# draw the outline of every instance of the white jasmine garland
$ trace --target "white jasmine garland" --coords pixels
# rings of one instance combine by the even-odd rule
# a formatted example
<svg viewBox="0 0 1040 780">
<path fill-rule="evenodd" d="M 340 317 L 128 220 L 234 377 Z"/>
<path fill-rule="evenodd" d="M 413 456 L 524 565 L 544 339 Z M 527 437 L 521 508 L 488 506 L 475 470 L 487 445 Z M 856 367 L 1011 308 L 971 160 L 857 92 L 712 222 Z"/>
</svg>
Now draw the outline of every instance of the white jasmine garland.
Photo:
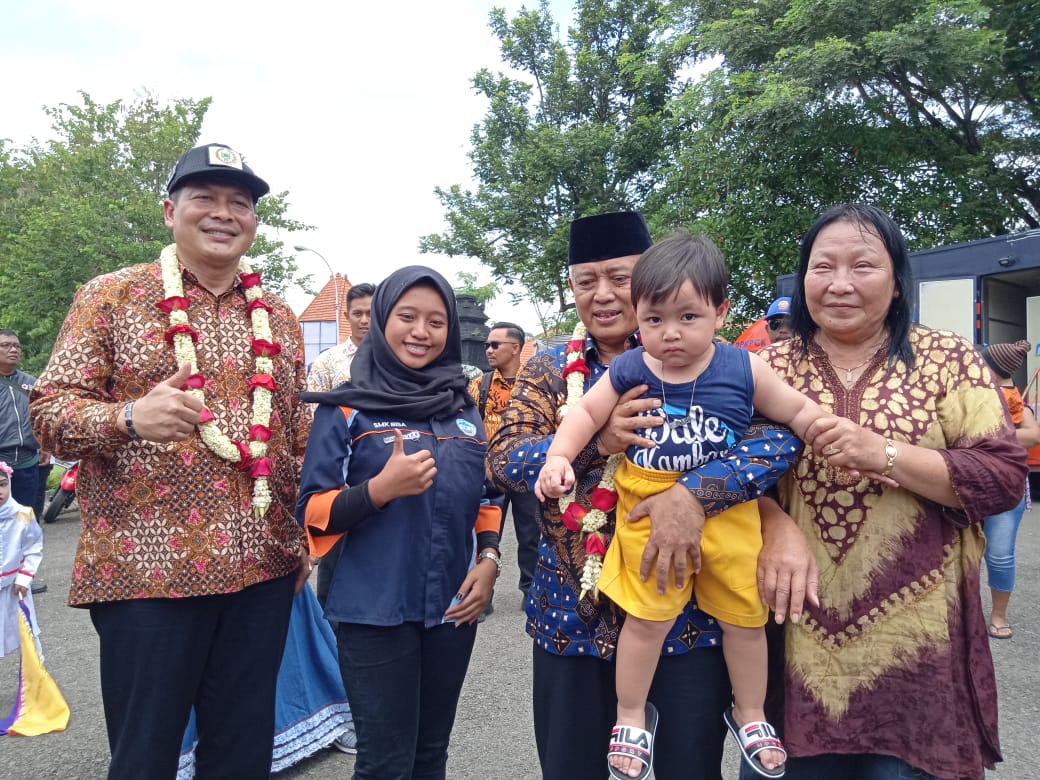
<svg viewBox="0 0 1040 780">
<path fill-rule="evenodd" d="M 598 596 L 598 580 L 602 569 L 603 555 L 597 552 L 589 552 L 587 548 L 590 535 L 597 535 L 602 541 L 602 535 L 598 533 L 607 521 L 607 513 L 616 507 L 617 497 L 614 478 L 625 453 L 615 453 L 607 459 L 598 488 L 613 493 L 613 506 L 606 510 L 592 506 L 581 518 L 581 536 L 586 542 L 586 555 L 580 579 L 581 590 L 579 600 L 590 592 L 595 600 Z M 586 328 L 580 319 L 567 346 L 565 377 L 568 397 L 560 411 L 561 418 L 579 403 L 584 393 L 584 382 L 590 371 L 583 361 Z M 574 489 L 558 499 L 561 514 L 566 513 L 569 507 L 575 500 Z"/>
<path fill-rule="evenodd" d="M 242 463 L 243 455 L 239 447 L 219 426 L 206 405 L 205 391 L 201 380 L 195 385 L 185 387 L 185 391 L 200 401 L 204 408 L 203 418 L 198 427 L 202 440 L 212 452 L 231 463 Z M 175 330 L 175 326 L 191 327 L 186 308 L 174 306 L 169 313 L 173 344 L 178 365 L 190 363 L 193 376 L 199 373 L 194 333 L 190 330 Z M 160 261 L 164 293 L 167 300 L 184 297 L 182 274 L 174 243 L 161 250 Z M 267 387 L 252 385 L 252 424 L 268 430 L 272 412 L 272 393 Z M 257 515 L 263 517 L 272 501 L 267 475 L 257 473 L 254 477 L 252 504 Z M 256 304 L 250 311 L 253 339 L 272 343 L 272 335 L 267 308 Z M 248 448 L 252 460 L 258 461 L 267 457 L 267 442 L 254 436 L 251 429 Z M 255 358 L 255 368 L 258 375 L 270 375 L 274 365 L 272 357 L 258 354 Z M 247 303 L 263 299 L 263 288 L 258 284 L 244 288 Z M 249 264 L 242 260 L 239 267 L 239 274 L 252 274 Z"/>
</svg>

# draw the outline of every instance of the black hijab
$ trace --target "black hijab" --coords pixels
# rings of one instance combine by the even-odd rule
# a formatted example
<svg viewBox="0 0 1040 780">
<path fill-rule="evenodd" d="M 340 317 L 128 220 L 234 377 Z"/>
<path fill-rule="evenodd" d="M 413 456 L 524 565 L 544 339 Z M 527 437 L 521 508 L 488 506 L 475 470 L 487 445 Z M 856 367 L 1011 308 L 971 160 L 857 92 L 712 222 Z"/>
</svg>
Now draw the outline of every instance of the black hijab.
<svg viewBox="0 0 1040 780">
<path fill-rule="evenodd" d="M 367 413 L 382 412 L 412 420 L 446 417 L 473 403 L 467 391 L 468 382 L 461 366 L 461 332 L 454 293 L 447 281 L 436 270 L 423 266 L 408 266 L 393 273 L 378 285 L 372 299 L 372 326 L 359 346 L 350 366 L 351 379 L 328 392 L 305 392 L 300 396 L 303 401 L 357 408 Z M 446 305 L 448 334 L 443 352 L 433 361 L 421 369 L 410 368 L 399 360 L 386 341 L 385 329 L 392 308 L 407 290 L 419 284 L 430 286 L 437 290 Z"/>
</svg>

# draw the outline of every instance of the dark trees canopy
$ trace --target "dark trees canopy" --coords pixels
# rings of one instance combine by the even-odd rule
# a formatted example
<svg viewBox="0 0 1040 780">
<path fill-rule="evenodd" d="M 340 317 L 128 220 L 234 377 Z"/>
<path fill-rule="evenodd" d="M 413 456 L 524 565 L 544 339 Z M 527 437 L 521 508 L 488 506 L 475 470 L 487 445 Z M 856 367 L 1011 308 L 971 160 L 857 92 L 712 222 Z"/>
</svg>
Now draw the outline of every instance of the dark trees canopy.
<svg viewBox="0 0 1040 780">
<path fill-rule="evenodd" d="M 560 43 L 545 5 L 509 20 L 496 11 L 491 23 L 514 77 L 480 72 L 473 83 L 490 104 L 485 120 L 473 130 L 471 155 L 477 192 L 455 187 L 439 191 L 450 229 L 423 241 L 424 250 L 476 256 L 501 280 L 521 278 L 532 299 L 567 305 L 563 264 L 568 220 L 616 208 L 642 208 L 657 236 L 676 224 L 703 230 L 719 243 L 730 265 L 736 316 L 756 317 L 771 296 L 775 275 L 793 269 L 799 237 L 821 209 L 840 201 L 868 201 L 889 210 L 906 231 L 913 249 L 1040 227 L 1040 8 L 1034 0 L 687 0 L 655 3 L 632 0 L 578 0 L 566 45 Z"/>
<path fill-rule="evenodd" d="M 101 105 L 81 92 L 82 104 L 48 108 L 56 138 L 47 142 L 34 141 L 17 150 L 0 141 L 0 256 L 4 270 L 0 277 L 0 326 L 16 330 L 25 348 L 22 368 L 34 373 L 44 366 L 76 289 L 90 278 L 125 266 L 155 259 L 172 237 L 163 224 L 161 208 L 166 177 L 181 153 L 196 144 L 210 100 L 178 100 L 166 106 L 149 97 Z M 278 242 L 262 235 L 262 229 L 250 253 L 272 291 L 283 290 L 292 280 L 296 265 Z M 309 229 L 286 218 L 285 192 L 263 198 L 257 207 L 261 226 L 294 230 Z"/>
</svg>

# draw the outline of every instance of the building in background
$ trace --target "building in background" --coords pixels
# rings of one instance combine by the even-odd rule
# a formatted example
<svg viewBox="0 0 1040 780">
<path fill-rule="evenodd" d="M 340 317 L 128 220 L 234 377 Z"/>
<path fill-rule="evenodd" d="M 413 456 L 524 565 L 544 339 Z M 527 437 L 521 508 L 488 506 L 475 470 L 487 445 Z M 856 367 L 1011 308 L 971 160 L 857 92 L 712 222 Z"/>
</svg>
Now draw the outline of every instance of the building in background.
<svg viewBox="0 0 1040 780">
<path fill-rule="evenodd" d="M 347 276 L 337 273 L 334 280 L 330 278 L 316 296 L 298 316 L 302 330 L 305 348 L 305 363 L 308 368 L 321 352 L 349 338 L 351 330 L 346 311 L 346 297 L 352 285 Z M 337 291 L 338 295 L 339 326 L 337 334 L 336 320 L 337 308 Z"/>
<path fill-rule="evenodd" d="M 305 363 L 308 369 L 321 352 L 348 339 L 351 331 L 346 309 L 347 294 L 353 285 L 347 276 L 337 273 L 335 279 L 338 284 L 340 319 L 338 336 L 336 329 L 336 288 L 331 278 L 298 316 L 302 330 L 305 348 Z M 484 343 L 491 323 L 474 297 L 469 295 L 459 295 L 457 300 L 463 335 L 463 363 L 475 366 L 483 371 L 488 369 L 484 347 Z M 533 354 L 545 346 L 528 339 L 521 353 L 521 360 L 524 364 Z"/>
</svg>

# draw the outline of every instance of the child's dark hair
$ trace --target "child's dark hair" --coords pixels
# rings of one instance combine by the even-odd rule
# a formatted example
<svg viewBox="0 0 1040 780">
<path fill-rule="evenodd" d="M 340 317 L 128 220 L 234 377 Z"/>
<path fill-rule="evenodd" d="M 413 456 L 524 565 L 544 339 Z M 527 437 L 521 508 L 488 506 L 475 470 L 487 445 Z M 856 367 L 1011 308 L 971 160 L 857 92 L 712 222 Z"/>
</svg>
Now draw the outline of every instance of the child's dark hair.
<svg viewBox="0 0 1040 780">
<path fill-rule="evenodd" d="M 630 285 L 631 301 L 637 308 L 640 300 L 655 304 L 675 295 L 685 281 L 691 282 L 695 292 L 717 307 L 727 299 L 728 270 L 720 251 L 709 238 L 701 234 L 692 234 L 684 228 L 680 228 L 653 245 L 640 257 L 633 270 Z"/>
</svg>

